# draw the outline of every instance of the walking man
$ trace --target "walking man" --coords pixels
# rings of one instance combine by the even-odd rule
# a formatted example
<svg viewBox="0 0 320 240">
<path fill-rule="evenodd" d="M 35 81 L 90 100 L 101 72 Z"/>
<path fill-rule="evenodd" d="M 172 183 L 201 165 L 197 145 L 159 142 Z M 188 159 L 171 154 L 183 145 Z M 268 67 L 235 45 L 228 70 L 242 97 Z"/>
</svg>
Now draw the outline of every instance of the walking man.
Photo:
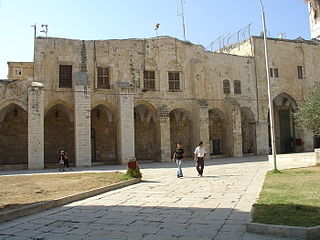
<svg viewBox="0 0 320 240">
<path fill-rule="evenodd" d="M 202 177 L 203 176 L 204 162 L 204 158 L 206 155 L 206 151 L 204 147 L 203 146 L 203 142 L 200 142 L 198 147 L 195 149 L 194 154 L 194 159 L 196 162 L 196 167 L 198 174 L 198 176 Z"/>
<path fill-rule="evenodd" d="M 178 178 L 183 177 L 182 169 L 181 166 L 184 156 L 184 150 L 182 149 L 182 145 L 181 143 L 177 143 L 176 149 L 173 155 L 173 160 L 175 160 L 177 165 L 177 176 Z"/>
</svg>

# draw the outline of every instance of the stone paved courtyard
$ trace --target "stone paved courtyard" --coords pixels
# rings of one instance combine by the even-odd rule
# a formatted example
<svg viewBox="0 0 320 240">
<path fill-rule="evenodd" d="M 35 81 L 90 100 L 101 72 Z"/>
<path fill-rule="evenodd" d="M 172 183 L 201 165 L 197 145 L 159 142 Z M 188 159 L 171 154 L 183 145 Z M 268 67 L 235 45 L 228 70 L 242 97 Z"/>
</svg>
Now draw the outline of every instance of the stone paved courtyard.
<svg viewBox="0 0 320 240">
<path fill-rule="evenodd" d="M 75 239 L 96 240 L 104 239 L 155 240 L 161 239 L 166 240 L 191 240 L 195 239 L 204 240 L 210 239 L 219 240 L 258 240 L 285 239 L 245 233 L 246 222 L 249 218 L 251 207 L 257 196 L 262 184 L 267 167 L 266 157 L 254 157 L 240 159 L 232 158 L 207 160 L 203 178 L 198 177 L 192 161 L 184 162 L 184 178 L 178 180 L 174 163 L 150 163 L 141 165 L 144 182 L 103 194 L 57 208 L 8 222 L 0 225 L 0 240 L 9 239 L 29 240 L 34 239 L 66 239 L 71 240 Z M 107 166 L 89 169 L 101 170 L 124 169 L 124 166 Z M 15 174 L 12 172 L 5 172 L 2 174 Z"/>
</svg>

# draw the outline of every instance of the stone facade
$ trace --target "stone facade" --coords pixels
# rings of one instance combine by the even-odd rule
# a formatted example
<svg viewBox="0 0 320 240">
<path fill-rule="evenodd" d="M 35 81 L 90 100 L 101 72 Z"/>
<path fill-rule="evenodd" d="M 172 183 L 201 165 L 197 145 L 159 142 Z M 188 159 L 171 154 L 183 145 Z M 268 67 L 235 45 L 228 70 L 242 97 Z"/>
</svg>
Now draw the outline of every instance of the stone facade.
<svg viewBox="0 0 320 240">
<path fill-rule="evenodd" d="M 53 38 L 36 38 L 36 61 L 34 65 L 34 81 L 41 83 L 45 86 L 34 91 L 30 81 L 12 81 L 8 80 L 0 82 L 0 118 L 0 152 L 4 154 L 0 164 L 29 163 L 29 168 L 41 168 L 45 165 L 56 163 L 58 151 L 63 149 L 69 153 L 71 164 L 78 166 L 89 166 L 100 162 L 105 164 L 124 163 L 135 158 L 141 161 L 169 161 L 177 142 L 182 142 L 187 157 L 192 157 L 194 148 L 202 141 L 212 156 L 242 156 L 250 154 L 269 154 L 268 125 L 268 106 L 266 86 L 266 78 L 262 38 L 252 37 L 238 46 L 229 49 L 222 53 L 208 52 L 201 46 L 169 37 L 159 37 L 148 39 L 110 40 L 100 41 L 87 41 Z M 316 42 L 300 40 L 269 39 L 271 69 L 277 69 L 277 77 L 272 77 L 272 94 L 278 114 L 276 124 L 278 149 L 279 153 L 313 151 L 313 136 L 308 136 L 294 126 L 291 114 L 304 99 L 315 80 L 319 80 L 320 70 L 317 60 L 320 55 L 320 47 Z M 14 139 L 22 141 L 19 147 L 26 149 L 7 161 L 5 150 Z M 26 152 L 28 142 L 18 135 L 29 136 L 29 156 Z M 13 132 L 14 125 L 22 130 Z M 29 119 L 28 133 L 24 130 Z M 298 65 L 301 72 L 298 78 L 297 69 Z M 31 134 L 38 142 L 30 140 Z M 36 106 L 43 112 L 37 112 Z"/>
</svg>

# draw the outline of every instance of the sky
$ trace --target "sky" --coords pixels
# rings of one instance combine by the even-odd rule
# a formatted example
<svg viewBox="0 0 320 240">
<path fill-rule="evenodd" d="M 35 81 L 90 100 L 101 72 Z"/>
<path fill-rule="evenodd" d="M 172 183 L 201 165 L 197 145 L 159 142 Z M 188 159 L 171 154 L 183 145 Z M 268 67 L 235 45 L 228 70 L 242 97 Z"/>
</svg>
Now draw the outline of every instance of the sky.
<svg viewBox="0 0 320 240">
<path fill-rule="evenodd" d="M 7 61 L 33 61 L 33 46 L 34 30 L 31 25 L 37 23 L 37 36 L 46 36 L 40 32 L 42 24 L 48 24 L 48 37 L 55 37 L 88 40 L 99 40 L 137 38 L 148 38 L 158 36 L 172 36 L 183 40 L 182 14 L 181 0 L 0 0 L 0 79 L 7 79 Z M 219 41 L 215 41 L 220 37 L 221 43 L 223 38 L 227 39 L 232 36 L 228 41 L 236 40 L 236 32 L 251 24 L 250 31 L 251 35 L 260 35 L 262 28 L 261 13 L 259 0 L 183 0 L 183 5 L 185 24 L 186 40 L 207 47 L 214 41 L 213 50 Z M 265 7 L 266 21 L 269 37 L 278 37 L 280 33 L 285 33 L 286 38 L 294 39 L 300 36 L 306 39 L 310 39 L 310 29 L 308 17 L 308 9 L 303 0 L 263 0 Z M 248 32 L 246 28 L 239 36 L 245 38 Z M 157 23 L 161 25 L 156 32 L 154 28 Z"/>
</svg>

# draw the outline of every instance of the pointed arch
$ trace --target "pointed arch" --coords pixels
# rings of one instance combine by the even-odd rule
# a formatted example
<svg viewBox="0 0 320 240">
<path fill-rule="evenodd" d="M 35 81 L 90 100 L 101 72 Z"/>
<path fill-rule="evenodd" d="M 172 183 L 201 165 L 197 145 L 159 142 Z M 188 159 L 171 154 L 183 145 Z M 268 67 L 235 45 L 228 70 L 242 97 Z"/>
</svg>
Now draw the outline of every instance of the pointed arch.
<svg viewBox="0 0 320 240">
<path fill-rule="evenodd" d="M 28 164 L 28 114 L 26 110 L 19 105 L 13 102 L 17 101 L 7 101 L 5 106 L 0 111 L 0 154 L 1 152 L 0 163 L 1 165 L 22 164 Z"/>
<path fill-rule="evenodd" d="M 254 115 L 250 108 L 246 107 L 241 107 L 241 123 L 242 143 L 242 151 L 244 154 L 248 154 L 252 153 L 256 154 L 256 148 L 257 150 L 256 141 L 256 123 Z"/>
<path fill-rule="evenodd" d="M 95 104 L 91 111 L 91 136 L 92 162 L 103 162 L 107 164 L 113 164 L 117 163 L 117 117 L 115 112 L 107 106 L 104 102 L 103 104 Z"/>
<path fill-rule="evenodd" d="M 137 159 L 144 161 L 148 160 L 155 161 L 159 159 L 160 147 L 160 134 L 159 129 L 156 125 L 157 121 L 157 111 L 151 103 L 145 101 L 141 102 L 141 101 L 134 107 L 134 115 L 135 137 L 135 154 Z"/>
<path fill-rule="evenodd" d="M 191 114 L 186 110 L 183 108 L 174 108 L 169 112 L 170 124 L 170 130 L 171 150 L 173 154 L 176 144 L 176 143 L 181 142 L 185 151 L 185 156 L 190 158 L 193 154 L 193 141 L 192 143 L 193 135 L 193 123 Z"/>
<path fill-rule="evenodd" d="M 45 151 L 45 165 L 50 166 L 56 164 L 59 151 L 62 150 L 68 152 L 70 164 L 75 165 L 74 133 L 74 126 L 73 111 L 60 102 L 46 109 L 44 121 Z"/>
<path fill-rule="evenodd" d="M 23 109 L 23 110 L 27 112 L 28 111 L 28 107 L 26 103 L 18 99 L 14 99 L 9 99 L 1 103 L 0 104 L 0 121 L 3 121 L 4 118 L 7 113 L 7 112 L 11 110 L 12 106 L 18 106 Z"/>
<path fill-rule="evenodd" d="M 276 145 L 277 153 L 289 153 L 299 151 L 299 146 L 296 145 L 295 141 L 295 137 L 298 131 L 299 136 L 299 130 L 295 128 L 295 126 L 293 118 L 293 114 L 296 110 L 298 106 L 295 99 L 287 93 L 283 92 L 277 95 L 273 100 L 274 118 L 273 116 L 274 122 L 275 133 L 276 141 Z M 269 133 L 269 140 L 270 138 L 270 131 Z M 300 135 L 303 135 L 302 131 Z"/>
<path fill-rule="evenodd" d="M 226 124 L 226 120 L 225 115 L 221 110 L 217 108 L 214 108 L 209 110 L 209 129 L 210 149 L 210 154 L 213 155 L 219 155 L 223 154 L 224 155 L 226 154 L 227 144 L 226 134 L 227 134 Z"/>
</svg>

